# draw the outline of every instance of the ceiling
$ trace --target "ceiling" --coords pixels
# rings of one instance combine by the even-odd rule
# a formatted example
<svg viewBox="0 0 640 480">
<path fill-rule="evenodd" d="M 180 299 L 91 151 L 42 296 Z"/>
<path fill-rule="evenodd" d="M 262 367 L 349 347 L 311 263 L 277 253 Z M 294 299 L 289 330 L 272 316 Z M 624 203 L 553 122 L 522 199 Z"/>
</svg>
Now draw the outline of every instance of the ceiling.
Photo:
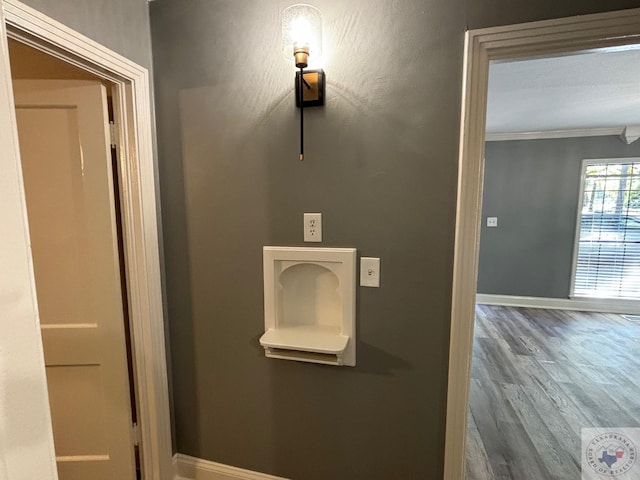
<svg viewBox="0 0 640 480">
<path fill-rule="evenodd" d="M 608 51 L 588 52 L 550 58 L 538 58 L 504 62 L 495 62 L 490 65 L 487 119 L 487 139 L 492 135 L 563 130 L 619 128 L 620 132 L 626 126 L 640 126 L 640 49 L 634 48 L 622 51 Z"/>
</svg>

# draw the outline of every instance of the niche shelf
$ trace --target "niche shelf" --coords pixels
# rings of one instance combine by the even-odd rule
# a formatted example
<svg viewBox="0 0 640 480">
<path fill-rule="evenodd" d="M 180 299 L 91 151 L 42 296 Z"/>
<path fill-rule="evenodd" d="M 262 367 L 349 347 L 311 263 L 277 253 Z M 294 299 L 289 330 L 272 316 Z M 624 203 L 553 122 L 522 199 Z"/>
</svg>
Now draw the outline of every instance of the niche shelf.
<svg viewBox="0 0 640 480">
<path fill-rule="evenodd" d="M 340 366 L 354 366 L 356 361 L 355 296 L 356 249 L 349 248 L 275 247 L 267 246 L 263 248 L 265 332 L 260 341 L 267 357 Z"/>
</svg>

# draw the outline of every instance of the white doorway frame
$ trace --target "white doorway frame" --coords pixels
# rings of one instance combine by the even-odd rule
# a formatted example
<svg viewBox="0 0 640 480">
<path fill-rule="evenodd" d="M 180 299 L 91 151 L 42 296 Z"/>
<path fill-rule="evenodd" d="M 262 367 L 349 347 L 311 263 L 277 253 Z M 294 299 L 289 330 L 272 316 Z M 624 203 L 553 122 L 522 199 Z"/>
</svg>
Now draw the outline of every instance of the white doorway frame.
<svg viewBox="0 0 640 480">
<path fill-rule="evenodd" d="M 549 56 L 584 50 L 621 46 L 640 43 L 640 9 L 628 10 L 468 31 L 465 40 L 458 183 L 450 344 L 444 475 L 445 480 L 461 480 L 465 478 L 465 449 L 470 372 L 475 314 L 484 158 L 485 124 L 488 84 L 489 62 L 535 56 Z"/>
<path fill-rule="evenodd" d="M 125 258 L 131 328 L 133 363 L 140 433 L 143 479 L 148 480 L 167 480 L 172 478 L 172 451 L 159 248 L 153 146 L 149 74 L 146 69 L 16 0 L 0 0 L 0 125 L 7 134 L 0 136 L 0 149 L 13 165 L 19 185 L 15 187 L 21 196 L 22 217 L 21 234 L 26 262 L 30 264 L 27 221 L 17 141 L 17 131 L 11 87 L 11 75 L 8 55 L 7 36 L 25 43 L 111 82 L 114 86 L 114 107 L 118 128 L 119 149 L 118 156 Z M 38 326 L 37 304 L 33 290 L 33 271 L 29 264 L 30 300 L 35 320 L 29 333 L 30 338 L 22 338 L 36 352 L 40 351 L 37 366 L 41 370 L 27 372 L 41 383 L 45 380 L 41 347 L 35 347 L 35 342 L 41 342 Z M 0 452 L 0 473 L 19 471 L 18 456 L 2 458 Z M 44 400 L 47 405 L 46 386 L 44 382 Z M 41 384 L 35 390 L 42 391 Z"/>
</svg>

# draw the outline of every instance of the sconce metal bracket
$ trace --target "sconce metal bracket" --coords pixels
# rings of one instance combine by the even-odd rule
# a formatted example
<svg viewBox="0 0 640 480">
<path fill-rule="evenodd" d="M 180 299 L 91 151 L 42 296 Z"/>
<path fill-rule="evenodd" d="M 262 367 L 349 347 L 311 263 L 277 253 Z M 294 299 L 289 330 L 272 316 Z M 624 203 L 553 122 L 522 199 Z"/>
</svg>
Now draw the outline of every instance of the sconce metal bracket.
<svg viewBox="0 0 640 480">
<path fill-rule="evenodd" d="M 303 76 L 303 104 L 304 108 L 315 106 L 323 106 L 325 102 L 325 76 L 324 71 L 320 69 L 321 70 L 305 70 Z M 300 94 L 299 90 L 300 86 L 300 72 L 296 72 L 295 90 L 296 106 L 300 109 Z"/>
</svg>

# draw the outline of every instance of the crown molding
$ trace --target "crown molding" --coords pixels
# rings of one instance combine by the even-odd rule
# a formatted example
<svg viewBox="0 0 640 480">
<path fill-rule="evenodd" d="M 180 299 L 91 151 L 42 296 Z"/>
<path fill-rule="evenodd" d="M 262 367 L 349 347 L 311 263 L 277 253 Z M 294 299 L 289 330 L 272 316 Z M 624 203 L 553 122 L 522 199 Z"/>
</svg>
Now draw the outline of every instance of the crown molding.
<svg viewBox="0 0 640 480">
<path fill-rule="evenodd" d="M 484 139 L 488 142 L 493 141 L 535 140 L 544 139 L 574 138 L 579 137 L 608 136 L 618 136 L 622 135 L 626 127 L 620 127 L 591 128 L 585 129 L 568 129 L 541 131 L 502 133 L 487 133 Z"/>
</svg>

